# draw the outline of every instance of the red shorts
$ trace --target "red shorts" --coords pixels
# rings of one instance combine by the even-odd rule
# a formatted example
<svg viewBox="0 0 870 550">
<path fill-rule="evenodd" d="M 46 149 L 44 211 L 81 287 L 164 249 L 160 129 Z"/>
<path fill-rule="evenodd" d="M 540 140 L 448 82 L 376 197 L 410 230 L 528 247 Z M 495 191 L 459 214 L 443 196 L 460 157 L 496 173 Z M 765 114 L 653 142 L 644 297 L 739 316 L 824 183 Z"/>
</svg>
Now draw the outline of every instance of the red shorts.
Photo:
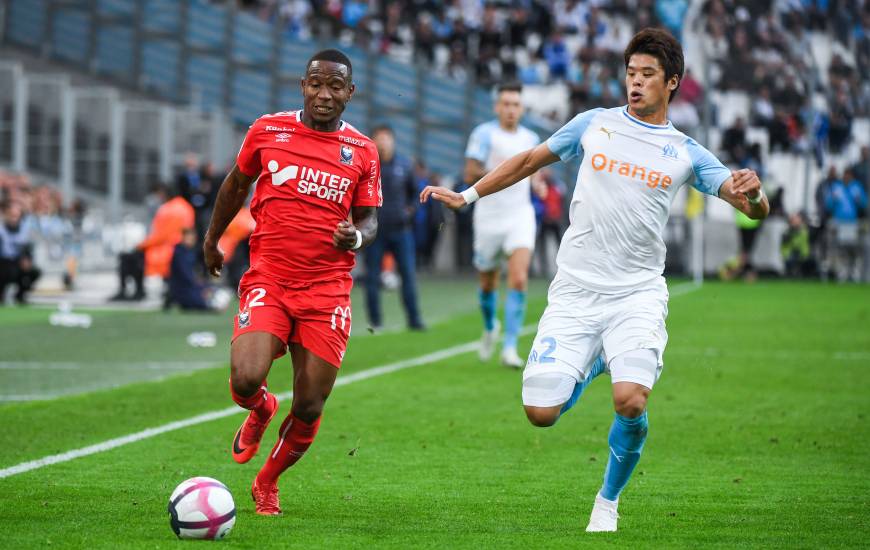
<svg viewBox="0 0 870 550">
<path fill-rule="evenodd" d="M 238 314 L 235 318 L 233 340 L 242 334 L 253 332 L 267 332 L 279 338 L 285 345 L 296 343 L 338 368 L 344 356 L 351 329 L 351 307 L 350 294 L 353 282 L 350 276 L 315 283 L 283 286 L 263 275 L 250 271 L 243 276 L 239 288 L 240 303 Z M 276 358 L 287 352 L 285 348 Z"/>
</svg>

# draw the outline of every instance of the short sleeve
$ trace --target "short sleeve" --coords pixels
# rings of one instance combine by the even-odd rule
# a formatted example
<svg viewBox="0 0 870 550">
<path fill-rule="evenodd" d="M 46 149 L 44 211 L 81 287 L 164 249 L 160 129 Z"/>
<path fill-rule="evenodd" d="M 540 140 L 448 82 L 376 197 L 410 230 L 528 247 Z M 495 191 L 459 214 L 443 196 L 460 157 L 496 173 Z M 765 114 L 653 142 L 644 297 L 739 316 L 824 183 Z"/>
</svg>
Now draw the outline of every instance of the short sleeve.
<svg viewBox="0 0 870 550">
<path fill-rule="evenodd" d="M 491 146 L 491 126 L 488 122 L 478 126 L 473 130 L 469 138 L 465 154 L 466 158 L 473 159 L 485 164 L 489 157 Z"/>
<path fill-rule="evenodd" d="M 580 155 L 582 151 L 581 139 L 592 120 L 603 108 L 598 108 L 586 111 L 577 115 L 551 136 L 547 141 L 547 146 L 553 154 L 557 155 L 561 160 L 566 161 L 571 159 Z"/>
<path fill-rule="evenodd" d="M 380 207 L 383 201 L 381 187 L 380 163 L 377 151 L 373 145 L 369 145 L 366 149 L 366 164 L 355 188 L 352 206 L 369 206 Z"/>
<path fill-rule="evenodd" d="M 690 138 L 686 144 L 692 164 L 694 179 L 692 186 L 699 191 L 712 196 L 718 196 L 721 186 L 731 175 L 731 171 L 711 153 L 705 148 Z"/>
<path fill-rule="evenodd" d="M 237 156 L 236 163 L 241 172 L 251 177 L 259 175 L 262 169 L 258 145 L 259 120 L 250 126 Z"/>
</svg>

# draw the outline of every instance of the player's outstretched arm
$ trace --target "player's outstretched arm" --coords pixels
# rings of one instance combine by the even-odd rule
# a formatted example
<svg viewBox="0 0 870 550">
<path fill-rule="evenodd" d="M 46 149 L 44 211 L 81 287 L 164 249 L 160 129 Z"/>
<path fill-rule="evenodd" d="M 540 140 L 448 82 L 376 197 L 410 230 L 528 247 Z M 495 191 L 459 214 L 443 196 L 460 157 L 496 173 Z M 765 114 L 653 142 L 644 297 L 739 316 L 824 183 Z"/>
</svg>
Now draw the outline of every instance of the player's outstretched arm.
<svg viewBox="0 0 870 550">
<path fill-rule="evenodd" d="M 529 176 L 545 166 L 560 160 L 549 148 L 545 142 L 535 147 L 520 153 L 504 161 L 493 170 L 488 173 L 466 192 L 476 193 L 480 197 L 492 194 L 504 189 Z M 420 198 L 421 202 L 426 202 L 430 197 L 443 203 L 451 209 L 457 209 L 469 204 L 465 196 L 443 187 L 427 186 L 421 193 Z"/>
<path fill-rule="evenodd" d="M 203 244 L 204 258 L 208 272 L 213 276 L 219 277 L 224 259 L 223 253 L 218 246 L 218 242 L 229 224 L 244 204 L 256 176 L 248 176 L 242 172 L 235 164 L 223 182 L 218 192 L 211 220 Z"/>
<path fill-rule="evenodd" d="M 365 247 L 375 240 L 377 232 L 377 208 L 372 206 L 353 206 L 351 213 L 352 222 L 345 220 L 339 222 L 333 234 L 334 245 L 338 248 L 346 250 L 357 250 Z"/>
<path fill-rule="evenodd" d="M 762 219 L 766 218 L 770 210 L 769 202 L 762 189 L 760 180 L 755 172 L 749 169 L 743 169 L 732 172 L 732 177 L 721 185 L 718 196 L 752 219 Z"/>
</svg>

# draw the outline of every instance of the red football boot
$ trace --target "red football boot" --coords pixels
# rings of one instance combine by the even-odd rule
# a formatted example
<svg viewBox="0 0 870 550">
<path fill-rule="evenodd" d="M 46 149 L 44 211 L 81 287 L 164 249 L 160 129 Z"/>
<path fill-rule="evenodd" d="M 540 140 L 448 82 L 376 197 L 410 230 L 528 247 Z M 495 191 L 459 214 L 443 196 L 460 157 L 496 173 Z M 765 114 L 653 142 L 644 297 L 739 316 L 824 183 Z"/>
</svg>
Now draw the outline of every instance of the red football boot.
<svg viewBox="0 0 870 550">
<path fill-rule="evenodd" d="M 259 448 L 262 437 L 268 425 L 277 412 L 278 408 L 278 400 L 272 393 L 266 393 L 267 405 L 267 409 L 269 413 L 268 419 L 264 422 L 260 421 L 258 415 L 252 410 L 235 435 L 232 445 L 232 457 L 238 463 L 242 464 L 247 462 L 255 456 Z"/>
<path fill-rule="evenodd" d="M 251 490 L 251 494 L 255 504 L 255 512 L 259 515 L 280 515 L 281 511 L 279 501 L 277 484 L 258 483 L 258 481 L 255 477 Z"/>
</svg>

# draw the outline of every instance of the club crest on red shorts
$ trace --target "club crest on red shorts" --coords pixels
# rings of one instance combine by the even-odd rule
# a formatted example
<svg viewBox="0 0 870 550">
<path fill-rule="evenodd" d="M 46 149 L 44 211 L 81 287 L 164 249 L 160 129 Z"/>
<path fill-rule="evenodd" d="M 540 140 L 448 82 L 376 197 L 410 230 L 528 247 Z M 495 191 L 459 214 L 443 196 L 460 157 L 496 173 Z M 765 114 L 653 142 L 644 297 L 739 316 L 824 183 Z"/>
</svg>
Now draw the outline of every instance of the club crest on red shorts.
<svg viewBox="0 0 870 550">
<path fill-rule="evenodd" d="M 251 314 L 249 309 L 244 309 L 246 310 L 241 311 L 238 316 L 238 320 L 239 328 L 247 328 L 250 324 L 251 320 L 250 318 Z"/>
</svg>

